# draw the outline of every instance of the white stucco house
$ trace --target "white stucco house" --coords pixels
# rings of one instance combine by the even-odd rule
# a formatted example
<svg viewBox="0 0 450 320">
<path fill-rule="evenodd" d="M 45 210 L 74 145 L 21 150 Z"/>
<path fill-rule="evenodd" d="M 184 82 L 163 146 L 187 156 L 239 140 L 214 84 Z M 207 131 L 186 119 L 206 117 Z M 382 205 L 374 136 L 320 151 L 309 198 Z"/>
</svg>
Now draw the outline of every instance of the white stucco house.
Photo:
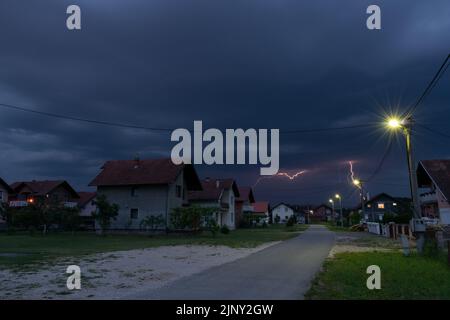
<svg viewBox="0 0 450 320">
<path fill-rule="evenodd" d="M 216 179 L 206 178 L 201 183 L 202 187 L 202 191 L 195 191 L 189 192 L 189 203 L 205 207 L 213 207 L 218 209 L 215 215 L 215 219 L 220 226 L 226 225 L 230 229 L 235 229 L 236 225 L 235 203 L 240 194 L 237 185 L 233 179 Z"/>
<path fill-rule="evenodd" d="M 450 160 L 443 159 L 439 160 L 423 160 L 418 163 L 417 174 L 418 185 L 421 190 L 420 199 L 421 208 L 423 217 L 433 219 L 444 225 L 450 225 Z"/>
<path fill-rule="evenodd" d="M 279 223 L 286 223 L 289 218 L 294 215 L 295 211 L 292 207 L 284 203 L 279 203 L 273 207 L 271 212 L 272 216 L 272 219 L 273 223 L 276 223 L 276 216 L 280 217 Z"/>
<path fill-rule="evenodd" d="M 119 215 L 111 224 L 111 229 L 139 229 L 143 219 L 149 216 L 162 216 L 165 222 L 161 228 L 170 228 L 170 215 L 173 208 L 180 207 L 188 204 L 187 192 L 194 190 L 201 190 L 201 184 L 194 167 L 190 164 L 175 165 L 169 157 L 164 159 L 126 160 L 118 160 L 108 161 L 103 165 L 102 170 L 89 185 L 97 187 L 97 196 L 105 195 L 110 203 L 116 203 L 119 207 Z"/>
</svg>

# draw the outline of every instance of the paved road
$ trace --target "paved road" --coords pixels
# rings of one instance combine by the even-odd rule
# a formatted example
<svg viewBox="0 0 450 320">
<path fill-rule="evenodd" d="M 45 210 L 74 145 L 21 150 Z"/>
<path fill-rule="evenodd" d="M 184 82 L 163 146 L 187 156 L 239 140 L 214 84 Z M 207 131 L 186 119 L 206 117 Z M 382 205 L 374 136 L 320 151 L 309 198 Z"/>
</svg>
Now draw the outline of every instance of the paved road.
<svg viewBox="0 0 450 320">
<path fill-rule="evenodd" d="M 209 269 L 201 273 L 180 279 L 160 289 L 141 292 L 128 298 L 135 299 L 174 299 L 178 300 L 191 299 L 219 300 L 224 299 L 248 299 L 252 300 L 273 299 L 301 299 L 310 286 L 310 282 L 323 263 L 335 241 L 334 233 L 329 231 L 324 226 L 312 225 L 309 229 L 297 237 L 283 242 L 260 251 L 249 256 L 229 263 Z"/>
</svg>

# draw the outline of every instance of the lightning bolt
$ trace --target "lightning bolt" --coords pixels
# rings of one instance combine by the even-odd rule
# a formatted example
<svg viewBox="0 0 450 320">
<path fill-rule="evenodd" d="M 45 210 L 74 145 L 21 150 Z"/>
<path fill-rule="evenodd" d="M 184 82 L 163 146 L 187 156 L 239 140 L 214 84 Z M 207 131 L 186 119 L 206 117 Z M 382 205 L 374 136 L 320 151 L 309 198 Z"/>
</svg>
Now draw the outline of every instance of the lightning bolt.
<svg viewBox="0 0 450 320">
<path fill-rule="evenodd" d="M 256 182 L 253 186 L 253 188 L 257 186 L 258 185 L 260 181 L 267 179 L 271 179 L 271 178 L 279 176 L 286 177 L 290 180 L 295 180 L 297 177 L 302 175 L 308 171 L 306 170 L 301 170 L 303 171 L 299 171 L 292 175 L 291 175 L 286 172 L 280 172 L 276 174 L 271 176 L 267 176 L 259 177 Z"/>
<path fill-rule="evenodd" d="M 353 169 L 353 161 L 349 161 L 348 164 L 349 162 L 349 169 L 350 171 L 349 176 L 352 182 L 352 184 L 355 179 L 355 175 Z"/>
</svg>

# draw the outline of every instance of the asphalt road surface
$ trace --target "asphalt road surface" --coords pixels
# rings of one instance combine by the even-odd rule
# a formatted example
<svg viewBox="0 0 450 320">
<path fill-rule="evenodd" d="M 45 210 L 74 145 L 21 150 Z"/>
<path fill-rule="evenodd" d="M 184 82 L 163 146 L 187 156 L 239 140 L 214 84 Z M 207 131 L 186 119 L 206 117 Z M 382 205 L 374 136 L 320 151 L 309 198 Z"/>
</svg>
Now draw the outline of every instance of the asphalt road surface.
<svg viewBox="0 0 450 320">
<path fill-rule="evenodd" d="M 335 235 L 324 226 L 312 225 L 307 230 L 297 237 L 265 249 L 238 260 L 215 267 L 194 275 L 177 280 L 166 286 L 158 289 L 141 292 L 127 298 L 136 299 L 215 300 L 240 299 L 257 300 L 269 299 L 302 299 L 315 275 L 319 270 L 335 241 Z"/>
</svg>

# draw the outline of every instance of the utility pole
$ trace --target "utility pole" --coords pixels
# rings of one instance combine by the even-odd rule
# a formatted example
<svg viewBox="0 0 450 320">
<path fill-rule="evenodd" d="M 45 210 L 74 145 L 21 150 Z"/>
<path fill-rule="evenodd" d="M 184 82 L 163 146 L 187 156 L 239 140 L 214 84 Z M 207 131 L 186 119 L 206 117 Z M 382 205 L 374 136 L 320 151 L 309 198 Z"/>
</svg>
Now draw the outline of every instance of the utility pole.
<svg viewBox="0 0 450 320">
<path fill-rule="evenodd" d="M 365 212 L 364 195 L 364 185 L 362 180 L 355 179 L 354 181 L 353 179 L 353 184 L 359 188 L 360 190 L 360 195 L 361 209 L 363 220 L 365 220 Z"/>
<path fill-rule="evenodd" d="M 420 203 L 418 197 L 418 186 L 417 177 L 415 171 L 415 163 L 413 155 L 411 137 L 411 133 L 413 122 L 412 117 L 406 119 L 405 123 L 403 127 L 403 132 L 405 136 L 406 144 L 406 150 L 407 156 L 409 177 L 410 183 L 410 190 L 413 204 L 414 218 L 419 219 L 422 217 Z"/>
</svg>

